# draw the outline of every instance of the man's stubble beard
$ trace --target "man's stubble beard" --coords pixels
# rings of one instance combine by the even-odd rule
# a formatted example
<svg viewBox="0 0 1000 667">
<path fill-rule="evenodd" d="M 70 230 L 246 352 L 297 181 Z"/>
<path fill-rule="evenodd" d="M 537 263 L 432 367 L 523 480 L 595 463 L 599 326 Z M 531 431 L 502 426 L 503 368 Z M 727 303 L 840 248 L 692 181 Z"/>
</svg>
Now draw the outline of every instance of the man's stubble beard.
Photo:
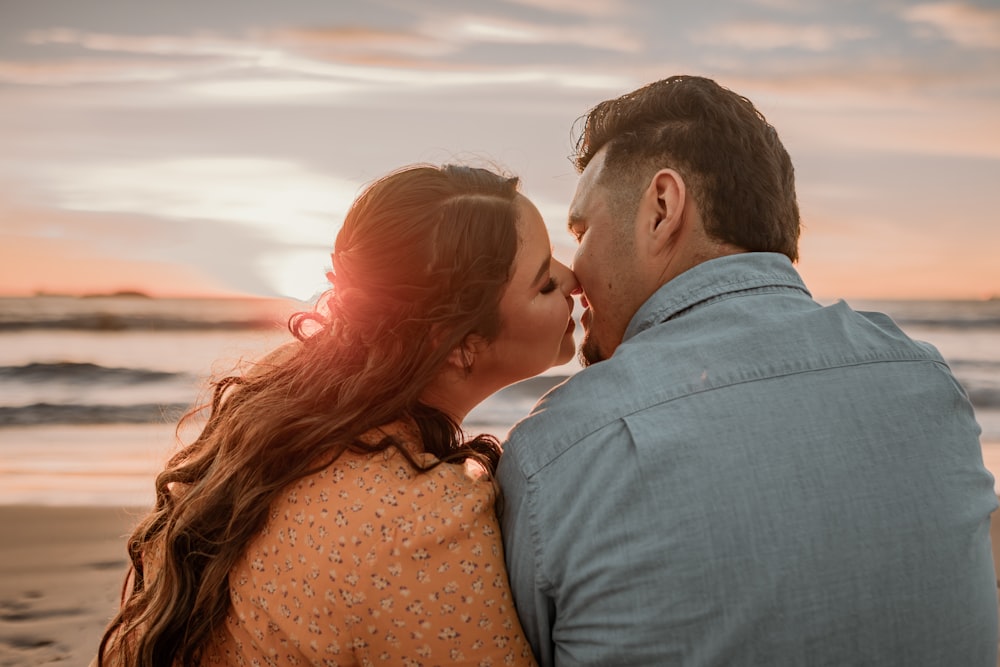
<svg viewBox="0 0 1000 667">
<path fill-rule="evenodd" d="M 578 359 L 583 367 L 587 367 L 605 360 L 606 358 L 600 350 L 597 342 L 592 337 L 589 332 L 585 334 L 578 353 Z"/>
</svg>

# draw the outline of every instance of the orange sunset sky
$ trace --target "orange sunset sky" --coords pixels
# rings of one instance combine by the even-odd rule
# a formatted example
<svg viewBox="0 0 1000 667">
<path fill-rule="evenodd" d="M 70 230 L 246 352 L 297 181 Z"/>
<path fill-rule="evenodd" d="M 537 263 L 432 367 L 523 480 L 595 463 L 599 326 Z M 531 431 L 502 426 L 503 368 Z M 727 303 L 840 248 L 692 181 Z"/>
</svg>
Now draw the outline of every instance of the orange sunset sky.
<svg viewBox="0 0 1000 667">
<path fill-rule="evenodd" d="M 819 298 L 986 298 L 1000 294 L 1000 9 L 995 0 L 955 2 L 780 0 L 726 0 L 706 3 L 611 0 L 372 0 L 367 2 L 227 0 L 136 3 L 119 0 L 0 0 L 0 294 L 77 293 L 141 290 L 155 295 L 248 294 L 310 298 L 322 288 L 330 247 L 347 206 L 366 182 L 405 163 L 459 160 L 499 165 L 523 178 L 523 189 L 547 218 L 556 256 L 568 262 L 574 250 L 564 222 L 577 177 L 568 159 L 573 121 L 597 102 L 674 73 L 704 74 L 751 98 L 777 128 L 795 162 L 804 227 L 799 268 Z"/>
</svg>

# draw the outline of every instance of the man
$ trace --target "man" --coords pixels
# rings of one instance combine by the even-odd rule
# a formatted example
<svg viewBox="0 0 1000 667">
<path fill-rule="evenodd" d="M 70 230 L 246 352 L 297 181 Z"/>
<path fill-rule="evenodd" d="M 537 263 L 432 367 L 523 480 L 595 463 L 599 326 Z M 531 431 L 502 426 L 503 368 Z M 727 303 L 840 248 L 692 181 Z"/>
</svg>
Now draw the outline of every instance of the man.
<svg viewBox="0 0 1000 667">
<path fill-rule="evenodd" d="M 982 464 L 978 428 L 966 395 L 933 347 L 910 340 L 884 315 L 816 304 L 794 268 L 800 224 L 791 162 L 775 131 L 748 101 L 708 79 L 680 75 L 598 105 L 588 115 L 578 144 L 577 167 L 583 172 L 569 213 L 569 227 L 580 243 L 573 263 L 582 288 L 585 369 L 549 393 L 509 437 L 498 473 L 504 496 L 504 542 L 518 613 L 542 665 L 929 665 L 996 666 L 997 602 L 988 519 L 997 504 L 992 477 Z"/>
</svg>

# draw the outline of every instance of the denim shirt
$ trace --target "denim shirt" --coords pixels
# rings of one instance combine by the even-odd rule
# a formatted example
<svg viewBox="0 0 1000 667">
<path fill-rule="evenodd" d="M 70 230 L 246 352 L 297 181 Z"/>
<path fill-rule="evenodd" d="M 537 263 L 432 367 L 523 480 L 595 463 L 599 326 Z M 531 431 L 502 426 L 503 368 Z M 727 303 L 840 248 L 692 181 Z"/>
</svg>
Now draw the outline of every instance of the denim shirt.
<svg viewBox="0 0 1000 667">
<path fill-rule="evenodd" d="M 771 253 L 749 253 L 708 261 L 669 281 L 638 310 L 613 356 L 580 372 L 548 393 L 509 436 L 497 475 L 505 498 L 502 524 L 507 563 L 519 616 L 541 665 L 877 665 L 995 667 L 997 656 L 997 599 L 988 518 L 997 505 L 992 476 L 983 466 L 977 425 L 967 396 L 935 349 L 906 337 L 885 314 L 856 312 L 843 302 L 824 307 L 813 300 L 787 258 Z"/>
</svg>

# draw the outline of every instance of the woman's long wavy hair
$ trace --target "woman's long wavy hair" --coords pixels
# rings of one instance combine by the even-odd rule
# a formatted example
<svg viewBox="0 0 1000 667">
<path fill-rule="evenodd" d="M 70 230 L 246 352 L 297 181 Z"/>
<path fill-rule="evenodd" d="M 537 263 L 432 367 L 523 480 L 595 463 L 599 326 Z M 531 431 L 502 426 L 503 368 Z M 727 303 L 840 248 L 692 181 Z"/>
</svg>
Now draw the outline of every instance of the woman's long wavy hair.
<svg viewBox="0 0 1000 667">
<path fill-rule="evenodd" d="M 288 325 L 299 341 L 244 373 L 216 382 L 206 423 L 197 438 L 173 457 L 157 477 L 155 509 L 135 528 L 128 545 L 132 567 L 123 590 L 121 607 L 101 640 L 98 664 L 163 666 L 195 664 L 215 628 L 223 623 L 229 608 L 228 573 L 266 521 L 272 501 L 291 483 L 324 467 L 344 451 L 378 451 L 392 446 L 408 456 L 407 448 L 389 436 L 374 444 L 364 444 L 358 437 L 374 428 L 402 419 L 418 429 L 424 449 L 442 461 L 455 462 L 475 457 L 494 470 L 500 453 L 497 441 L 486 435 L 465 441 L 458 425 L 442 412 L 420 402 L 421 393 L 440 371 L 450 351 L 474 334 L 493 341 L 500 329 L 498 305 L 510 277 L 518 246 L 516 197 L 518 181 L 481 168 L 417 166 L 397 171 L 373 183 L 354 202 L 337 237 L 333 255 L 334 287 L 319 300 L 314 311 L 294 315 Z M 144 556 L 156 551 L 156 576 L 144 570 Z"/>
</svg>

